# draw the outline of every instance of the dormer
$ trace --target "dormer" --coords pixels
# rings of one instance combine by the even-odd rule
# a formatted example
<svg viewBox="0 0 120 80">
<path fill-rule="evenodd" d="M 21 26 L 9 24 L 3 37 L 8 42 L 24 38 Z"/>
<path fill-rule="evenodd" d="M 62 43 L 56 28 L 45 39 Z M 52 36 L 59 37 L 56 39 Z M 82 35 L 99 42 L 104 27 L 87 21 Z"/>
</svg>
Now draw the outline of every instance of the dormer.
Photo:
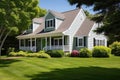
<svg viewBox="0 0 120 80">
<path fill-rule="evenodd" d="M 43 21 L 43 17 L 39 18 L 34 18 L 32 24 L 32 32 L 33 32 L 42 24 L 44 20 Z"/>
<path fill-rule="evenodd" d="M 48 12 L 45 17 L 45 26 L 44 31 L 48 32 L 51 31 L 56 30 L 64 20 L 65 18 L 63 14 L 61 13 L 56 12 L 54 11 L 48 10 Z"/>
</svg>

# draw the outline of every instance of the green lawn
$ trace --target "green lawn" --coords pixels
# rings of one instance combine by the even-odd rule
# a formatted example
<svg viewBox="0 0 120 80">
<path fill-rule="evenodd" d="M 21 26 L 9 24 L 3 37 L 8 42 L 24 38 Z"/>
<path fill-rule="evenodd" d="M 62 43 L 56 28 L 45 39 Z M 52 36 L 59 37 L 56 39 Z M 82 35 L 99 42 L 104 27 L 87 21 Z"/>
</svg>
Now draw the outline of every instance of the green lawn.
<svg viewBox="0 0 120 80">
<path fill-rule="evenodd" d="M 0 60 L 0 80 L 120 80 L 120 57 L 115 57 L 113 56 L 109 58 L 54 58 L 50 59 L 34 58 L 22 58 L 6 60 Z"/>
</svg>

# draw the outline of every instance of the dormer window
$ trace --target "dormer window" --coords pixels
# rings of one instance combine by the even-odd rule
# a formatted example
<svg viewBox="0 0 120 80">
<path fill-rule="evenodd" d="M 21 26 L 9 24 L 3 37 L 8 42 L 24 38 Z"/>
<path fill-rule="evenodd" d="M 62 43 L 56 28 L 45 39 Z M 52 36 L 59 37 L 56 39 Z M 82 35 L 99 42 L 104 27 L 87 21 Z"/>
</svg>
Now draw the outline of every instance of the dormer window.
<svg viewBox="0 0 120 80">
<path fill-rule="evenodd" d="M 46 28 L 50 28 L 55 27 L 55 19 L 47 19 L 45 22 L 45 26 Z"/>
</svg>

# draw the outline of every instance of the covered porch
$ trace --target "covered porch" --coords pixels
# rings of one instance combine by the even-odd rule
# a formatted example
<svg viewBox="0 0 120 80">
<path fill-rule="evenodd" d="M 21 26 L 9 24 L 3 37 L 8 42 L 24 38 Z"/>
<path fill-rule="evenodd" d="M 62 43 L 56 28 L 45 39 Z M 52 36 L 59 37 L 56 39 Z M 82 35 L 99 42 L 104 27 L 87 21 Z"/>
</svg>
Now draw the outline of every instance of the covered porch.
<svg viewBox="0 0 120 80">
<path fill-rule="evenodd" d="M 23 39 L 19 39 L 19 49 L 23 50 L 32 51 L 37 52 L 35 51 L 44 50 L 58 50 L 69 51 L 69 36 L 61 35 L 63 36 L 53 36 L 39 37 L 35 38 Z"/>
</svg>

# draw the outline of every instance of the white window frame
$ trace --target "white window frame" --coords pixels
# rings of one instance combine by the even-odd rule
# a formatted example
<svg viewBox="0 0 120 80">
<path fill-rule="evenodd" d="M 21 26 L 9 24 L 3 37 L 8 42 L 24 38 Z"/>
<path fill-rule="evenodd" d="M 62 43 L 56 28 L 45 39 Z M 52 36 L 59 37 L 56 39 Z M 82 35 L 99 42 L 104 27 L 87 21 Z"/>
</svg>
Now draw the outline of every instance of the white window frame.
<svg viewBox="0 0 120 80">
<path fill-rule="evenodd" d="M 95 45 L 98 46 L 105 46 L 105 40 L 103 39 L 95 39 L 95 43 L 96 41 Z"/>
<path fill-rule="evenodd" d="M 55 44 L 55 40 L 58 40 L 58 46 L 60 46 L 60 42 L 59 44 L 60 40 L 61 39 L 63 38 L 54 38 L 54 46 Z"/>
<path fill-rule="evenodd" d="M 77 44 L 78 42 L 77 46 L 80 47 L 84 47 L 84 38 L 82 37 L 78 37 L 77 40 Z M 79 40 L 82 39 L 82 45 L 79 44 Z"/>
<path fill-rule="evenodd" d="M 54 28 L 54 21 L 53 20 L 55 19 L 47 19 L 46 22 L 46 26 L 47 24 L 46 28 Z M 51 20 L 52 22 L 52 27 L 51 24 Z M 48 23 L 49 21 L 49 25 Z"/>
</svg>

